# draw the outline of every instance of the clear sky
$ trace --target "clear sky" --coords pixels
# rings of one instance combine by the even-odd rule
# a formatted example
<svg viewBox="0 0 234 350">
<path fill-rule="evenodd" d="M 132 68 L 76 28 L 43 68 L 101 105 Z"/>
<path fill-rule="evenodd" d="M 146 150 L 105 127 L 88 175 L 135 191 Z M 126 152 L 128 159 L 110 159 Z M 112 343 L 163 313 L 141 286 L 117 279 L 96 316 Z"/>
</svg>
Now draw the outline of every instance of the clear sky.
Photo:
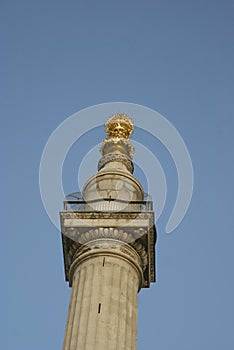
<svg viewBox="0 0 234 350">
<path fill-rule="evenodd" d="M 14 1 L 1 1 L 1 82 L 3 87 L 1 95 L 1 148 L 3 152 L 3 219 L 1 245 L 1 323 L 0 350 L 56 350 L 62 348 L 70 291 L 64 280 L 62 249 L 60 233 L 50 221 L 42 205 L 38 182 L 38 176 L 41 154 L 50 135 L 59 124 L 70 115 L 86 107 L 104 102 L 119 101 L 138 103 L 156 110 L 166 117 L 178 130 L 187 144 L 193 162 L 195 179 L 193 197 L 188 213 L 173 234 L 165 235 L 165 227 L 177 189 L 176 171 L 172 161 L 161 143 L 154 143 L 154 151 L 163 166 L 168 181 L 168 198 L 165 209 L 158 222 L 157 263 L 157 283 L 139 293 L 139 317 L 138 350 L 149 349 L 174 350 L 232 349 L 234 345 L 234 292 L 233 269 L 234 264 L 233 185 L 234 69 L 234 2 L 230 0 L 156 0 L 152 1 L 68 0 Z M 77 171 L 81 157 L 78 142 L 67 156 L 64 169 L 64 186 L 67 193 L 77 190 Z M 87 151 L 96 144 L 92 133 L 83 138 L 82 149 Z M 101 131 L 98 137 L 103 138 L 105 134 Z M 136 132 L 135 141 L 140 135 Z"/>
</svg>

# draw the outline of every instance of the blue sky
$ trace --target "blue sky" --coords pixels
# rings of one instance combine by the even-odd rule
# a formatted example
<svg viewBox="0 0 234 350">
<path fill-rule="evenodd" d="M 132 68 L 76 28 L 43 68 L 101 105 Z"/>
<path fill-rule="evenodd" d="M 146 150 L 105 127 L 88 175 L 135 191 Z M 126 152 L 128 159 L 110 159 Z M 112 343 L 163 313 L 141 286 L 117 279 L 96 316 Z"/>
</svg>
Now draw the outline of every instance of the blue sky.
<svg viewBox="0 0 234 350">
<path fill-rule="evenodd" d="M 234 1 L 194 0 L 117 1 L 14 1 L 8 0 L 1 3 L 1 81 L 3 87 L 1 97 L 1 148 L 3 152 L 3 217 L 1 253 L 2 300 L 0 348 L 4 350 L 42 350 L 61 349 L 63 340 L 70 290 L 64 281 L 63 262 L 60 234 L 50 221 L 42 205 L 38 182 L 38 174 L 41 155 L 48 138 L 57 126 L 70 115 L 86 107 L 105 102 L 118 101 L 137 103 L 156 110 L 166 117 L 179 131 L 187 145 L 193 162 L 195 178 L 193 198 L 188 212 L 181 224 L 170 236 L 163 233 L 176 196 L 177 184 L 175 167 L 164 147 L 158 142 L 145 138 L 145 143 L 158 157 L 167 177 L 168 195 L 166 206 L 158 222 L 157 265 L 157 283 L 139 293 L 139 317 L 138 350 L 147 349 L 231 349 L 234 345 L 234 332 L 233 231 L 233 123 Z M 64 166 L 64 186 L 67 193 L 77 190 L 77 170 L 82 158 L 79 147 L 88 151 L 105 132 L 98 130 L 97 137 L 89 133 L 71 149 Z M 140 133 L 136 131 L 134 138 L 139 141 Z"/>
</svg>

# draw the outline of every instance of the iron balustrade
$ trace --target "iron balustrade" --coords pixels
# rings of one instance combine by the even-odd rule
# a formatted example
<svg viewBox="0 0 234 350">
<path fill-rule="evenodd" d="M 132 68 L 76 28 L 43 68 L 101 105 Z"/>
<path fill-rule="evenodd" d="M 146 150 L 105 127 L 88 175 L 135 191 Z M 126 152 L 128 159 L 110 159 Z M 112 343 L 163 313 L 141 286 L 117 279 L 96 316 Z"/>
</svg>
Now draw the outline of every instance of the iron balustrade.
<svg viewBox="0 0 234 350">
<path fill-rule="evenodd" d="M 102 198 L 86 201 L 82 197 L 81 193 L 77 192 L 69 195 L 65 197 L 64 204 L 64 211 L 86 211 L 84 212 L 96 211 L 117 212 L 115 211 L 132 212 L 146 212 L 153 211 L 153 200 L 131 201 L 113 198 Z M 150 198 L 149 194 L 145 194 L 145 198 Z"/>
</svg>

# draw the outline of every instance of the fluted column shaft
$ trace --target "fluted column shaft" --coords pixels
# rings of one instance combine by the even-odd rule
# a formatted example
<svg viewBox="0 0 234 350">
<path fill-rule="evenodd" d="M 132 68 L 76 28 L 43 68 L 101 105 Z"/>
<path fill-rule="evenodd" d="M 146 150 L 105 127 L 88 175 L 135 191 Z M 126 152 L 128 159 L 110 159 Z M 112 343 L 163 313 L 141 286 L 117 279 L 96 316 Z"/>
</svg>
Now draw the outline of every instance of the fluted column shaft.
<svg viewBox="0 0 234 350">
<path fill-rule="evenodd" d="M 137 325 L 137 296 L 139 288 L 141 284 L 141 273 L 139 265 L 134 258 L 134 251 L 128 256 L 120 250 L 111 249 L 94 249 L 73 261 L 72 286 L 72 291 L 63 350 L 136 350 Z"/>
</svg>

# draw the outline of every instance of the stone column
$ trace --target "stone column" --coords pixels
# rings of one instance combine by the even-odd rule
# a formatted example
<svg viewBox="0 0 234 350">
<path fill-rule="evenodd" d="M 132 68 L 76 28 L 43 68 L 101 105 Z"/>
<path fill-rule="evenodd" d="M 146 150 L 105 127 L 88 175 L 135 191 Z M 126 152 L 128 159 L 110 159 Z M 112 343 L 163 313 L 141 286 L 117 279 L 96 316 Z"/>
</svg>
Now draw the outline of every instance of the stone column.
<svg viewBox="0 0 234 350">
<path fill-rule="evenodd" d="M 72 291 L 63 350 L 136 350 L 137 328 L 137 294 L 141 287 L 148 288 L 151 282 L 155 282 L 155 253 L 156 231 L 154 224 L 154 215 L 152 205 L 144 201 L 144 191 L 138 180 L 132 175 L 134 168 L 132 160 L 134 150 L 130 141 L 134 126 L 131 118 L 123 113 L 118 113 L 108 119 L 105 125 L 107 136 L 104 140 L 100 149 L 102 156 L 98 164 L 98 172 L 87 181 L 83 188 L 81 202 L 80 195 L 72 194 L 70 201 L 65 201 L 65 210 L 60 212 L 64 259 L 65 275 L 66 279 L 72 287 Z"/>
<path fill-rule="evenodd" d="M 70 270 L 70 282 L 72 285 L 72 291 L 70 303 L 63 350 L 136 350 L 137 328 L 137 295 L 142 283 L 142 266 L 140 257 L 134 248 L 128 244 L 114 239 L 99 239 L 87 243 L 86 248 L 76 252 Z"/>
</svg>

